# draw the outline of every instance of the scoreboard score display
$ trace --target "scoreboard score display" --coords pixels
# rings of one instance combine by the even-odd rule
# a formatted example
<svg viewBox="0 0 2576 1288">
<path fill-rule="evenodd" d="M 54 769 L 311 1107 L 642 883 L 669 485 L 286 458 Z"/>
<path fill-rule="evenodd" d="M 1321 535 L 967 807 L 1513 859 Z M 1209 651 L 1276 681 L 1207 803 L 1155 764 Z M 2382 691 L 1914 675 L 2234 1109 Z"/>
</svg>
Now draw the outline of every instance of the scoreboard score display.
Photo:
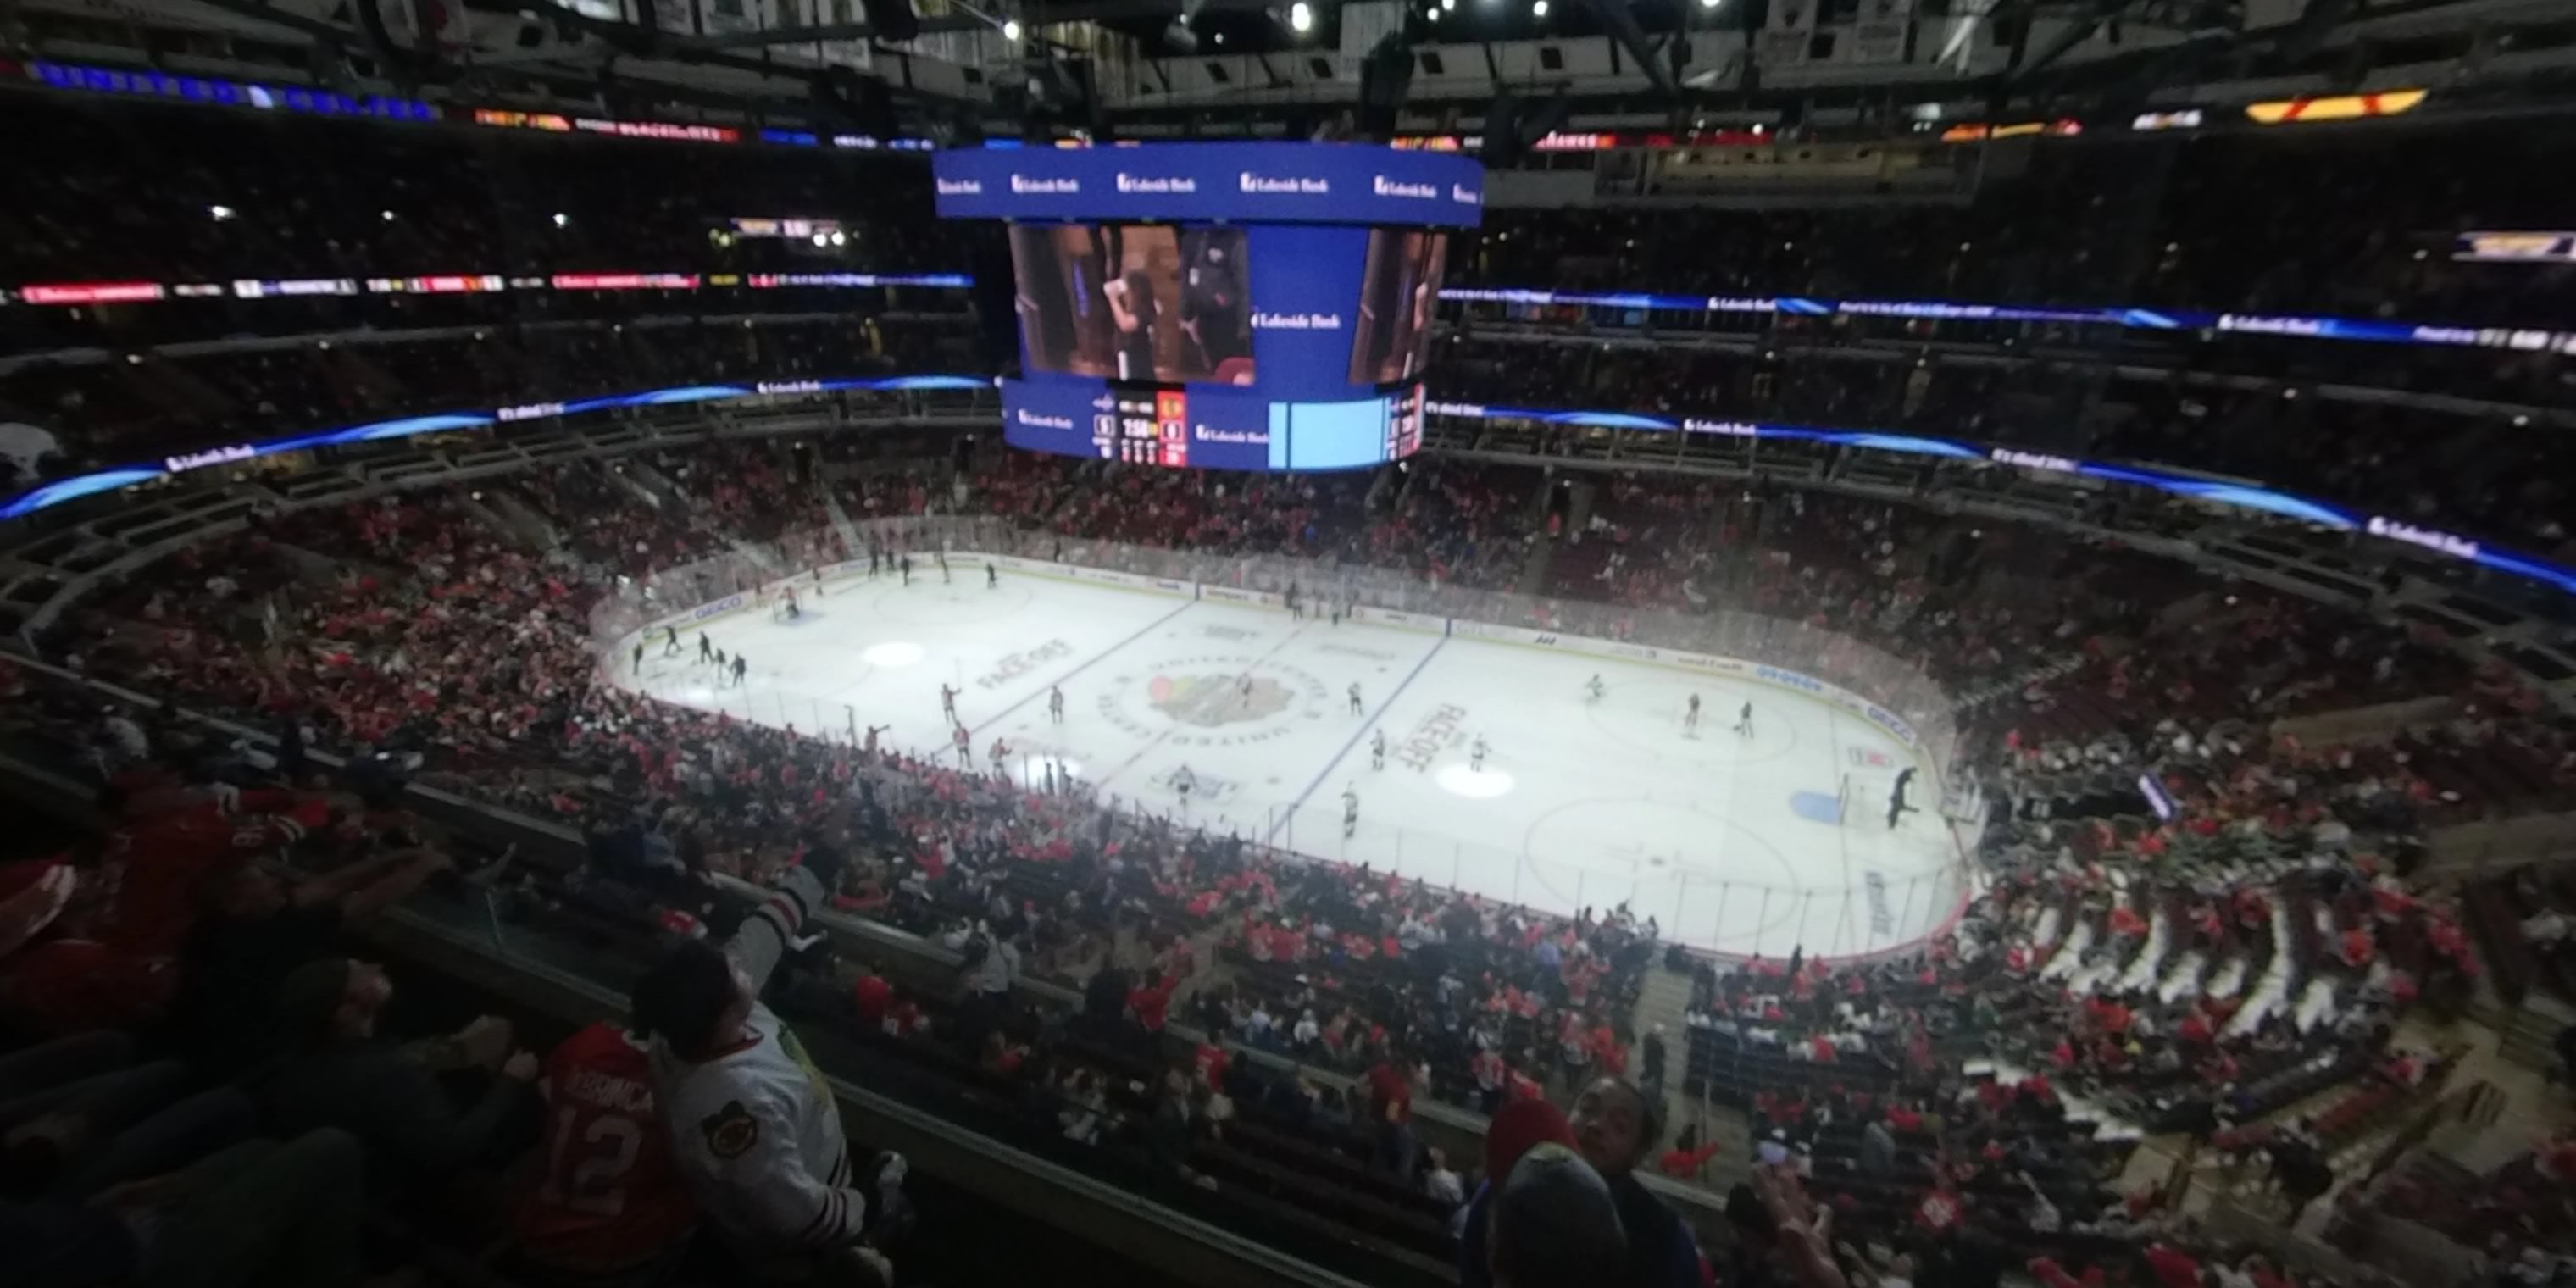
<svg viewBox="0 0 2576 1288">
<path fill-rule="evenodd" d="M 933 159 L 940 216 L 1008 221 L 1023 375 L 1002 381 L 1007 442 L 1030 450 L 1173 467 L 1285 471 L 1365 468 L 1411 454 L 1421 442 L 1421 378 L 1452 229 L 1475 226 L 1482 212 L 1482 169 L 1465 158 L 1356 144 L 1213 143 L 1055 149 L 995 148 L 942 152 Z"/>
</svg>

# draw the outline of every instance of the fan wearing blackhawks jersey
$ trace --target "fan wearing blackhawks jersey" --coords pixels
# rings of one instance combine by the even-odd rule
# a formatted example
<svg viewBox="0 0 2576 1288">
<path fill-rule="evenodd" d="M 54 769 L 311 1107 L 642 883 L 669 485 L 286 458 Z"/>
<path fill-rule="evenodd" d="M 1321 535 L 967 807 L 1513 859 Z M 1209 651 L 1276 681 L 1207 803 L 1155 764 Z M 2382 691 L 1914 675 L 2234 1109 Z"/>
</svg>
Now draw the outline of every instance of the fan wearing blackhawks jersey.
<svg viewBox="0 0 2576 1288">
<path fill-rule="evenodd" d="M 152 1023 L 170 1002 L 178 985 L 174 960 L 198 914 L 197 901 L 208 876 L 293 844 L 330 821 L 329 806 L 319 799 L 264 791 L 188 803 L 132 819 L 107 837 L 95 855 L 67 854 L 53 859 L 81 869 L 82 896 L 42 940 L 31 943 L 0 967 L 0 1014 L 28 1031 L 51 1034 Z"/>
<path fill-rule="evenodd" d="M 798 930 L 838 880 L 841 856 L 818 846 L 719 950 L 699 939 L 680 942 L 655 962 L 632 992 L 637 1031 L 650 1037 L 654 1092 L 676 1166 L 707 1220 L 746 1262 L 784 1277 L 826 1275 L 861 1262 L 888 1280 L 882 1259 L 857 1246 L 869 1228 L 870 1196 L 853 1167 L 831 1089 L 792 1031 L 757 997 Z M 904 1160 L 888 1153 L 870 1165 L 880 1212 L 900 1207 Z"/>
<path fill-rule="evenodd" d="M 547 1057 L 539 1085 L 547 1110 L 540 1175 L 520 1198 L 515 1219 L 516 1257 L 558 1274 L 550 1277 L 617 1276 L 658 1261 L 685 1239 L 695 1221 L 696 1207 L 675 1167 L 665 1128 L 657 1110 L 649 1042 L 603 1021 L 574 1034 Z"/>
</svg>

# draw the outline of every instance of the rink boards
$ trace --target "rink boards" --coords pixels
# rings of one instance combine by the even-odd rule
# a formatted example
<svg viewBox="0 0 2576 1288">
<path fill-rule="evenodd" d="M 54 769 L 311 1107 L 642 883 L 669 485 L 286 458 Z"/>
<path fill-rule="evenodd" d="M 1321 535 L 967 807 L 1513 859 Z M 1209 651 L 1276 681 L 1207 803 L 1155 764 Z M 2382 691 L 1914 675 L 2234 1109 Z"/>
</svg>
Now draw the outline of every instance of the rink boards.
<svg viewBox="0 0 2576 1288">
<path fill-rule="evenodd" d="M 1627 901 L 1685 944 L 1721 952 L 1857 957 L 1896 951 L 1949 924 L 1968 892 L 1958 844 L 1937 816 L 1939 772 L 1902 716 L 1818 678 L 1763 663 L 1518 627 L 1361 607 L 1339 628 L 1289 620 L 1277 594 L 1032 560 L 951 552 L 952 584 L 917 556 L 913 591 L 865 578 L 866 561 L 831 565 L 802 625 L 744 620 L 751 593 L 672 612 L 621 639 L 606 671 L 661 698 L 846 738 L 863 725 L 892 724 L 891 743 L 934 752 L 945 734 L 921 713 L 926 688 L 955 679 L 980 770 L 991 739 L 1007 738 L 1016 753 L 1008 770 L 1037 782 L 1051 760 L 1133 809 L 1175 814 L 1300 855 L 1356 863 L 1560 914 Z M 749 691 L 626 676 L 626 646 L 665 627 L 711 628 L 754 659 Z M 1874 815 L 1899 764 L 1919 770 L 1911 797 L 1925 812 L 1894 829 L 1830 818 L 1838 777 L 1863 761 L 1875 767 L 1852 809 Z M 908 678 L 869 677 L 870 640 L 895 634 L 911 640 Z M 1042 694 L 1060 680 L 1073 708 L 1067 726 L 1046 721 Z M 1612 682 L 1613 698 L 1597 707 L 1574 696 L 1594 666 Z M 1706 696 L 1699 732 L 1676 733 L 1682 693 Z M 1467 750 L 1481 732 L 1492 733 L 1496 764 L 1471 773 Z M 1338 797 L 1347 784 L 1363 801 L 1361 823 L 1344 836 Z M 1728 739 L 1742 701 L 1760 708 L 1758 737 Z M 1385 731 L 1391 768 L 1367 769 L 1369 730 Z M 1181 764 L 1209 785 L 1184 802 L 1170 782 Z M 1367 718 L 1344 711 L 1347 684 L 1366 686 Z M 1227 709 L 1219 682 L 1245 684 L 1243 714 Z M 987 561 L 1012 594 L 983 594 Z M 905 625 L 894 619 L 926 613 L 975 616 Z M 812 571 L 770 586 L 813 585 Z"/>
</svg>

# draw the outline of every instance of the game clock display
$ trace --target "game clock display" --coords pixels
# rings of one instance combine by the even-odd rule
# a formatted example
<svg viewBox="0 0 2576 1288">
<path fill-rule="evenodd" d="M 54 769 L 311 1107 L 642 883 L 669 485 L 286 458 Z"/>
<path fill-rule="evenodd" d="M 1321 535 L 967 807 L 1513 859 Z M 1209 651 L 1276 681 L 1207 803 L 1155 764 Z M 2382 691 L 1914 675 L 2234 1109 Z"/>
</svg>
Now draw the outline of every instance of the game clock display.
<svg viewBox="0 0 2576 1288">
<path fill-rule="evenodd" d="M 1180 467 L 1189 466 L 1188 394 L 1184 388 L 1112 392 L 1112 409 L 1096 413 L 1093 419 L 1093 446 L 1098 456 L 1128 463 Z"/>
</svg>

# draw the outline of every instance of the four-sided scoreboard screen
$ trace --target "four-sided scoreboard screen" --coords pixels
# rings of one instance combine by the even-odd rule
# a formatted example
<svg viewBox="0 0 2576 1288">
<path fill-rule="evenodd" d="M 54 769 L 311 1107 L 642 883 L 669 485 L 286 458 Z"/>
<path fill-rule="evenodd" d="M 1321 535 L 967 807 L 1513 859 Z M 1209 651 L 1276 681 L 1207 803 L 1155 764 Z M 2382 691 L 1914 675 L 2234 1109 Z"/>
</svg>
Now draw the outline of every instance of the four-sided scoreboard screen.
<svg viewBox="0 0 2576 1288">
<path fill-rule="evenodd" d="M 1063 149 L 997 149 L 944 151 L 933 158 L 940 216 L 1008 220 L 1023 376 L 1002 381 L 1007 442 L 1030 450 L 1169 466 L 1250 470 L 1330 470 L 1368 467 L 1411 454 L 1421 441 L 1421 376 L 1452 229 L 1475 226 L 1482 211 L 1482 170 L 1467 158 L 1352 144 L 1211 143 Z"/>
</svg>

